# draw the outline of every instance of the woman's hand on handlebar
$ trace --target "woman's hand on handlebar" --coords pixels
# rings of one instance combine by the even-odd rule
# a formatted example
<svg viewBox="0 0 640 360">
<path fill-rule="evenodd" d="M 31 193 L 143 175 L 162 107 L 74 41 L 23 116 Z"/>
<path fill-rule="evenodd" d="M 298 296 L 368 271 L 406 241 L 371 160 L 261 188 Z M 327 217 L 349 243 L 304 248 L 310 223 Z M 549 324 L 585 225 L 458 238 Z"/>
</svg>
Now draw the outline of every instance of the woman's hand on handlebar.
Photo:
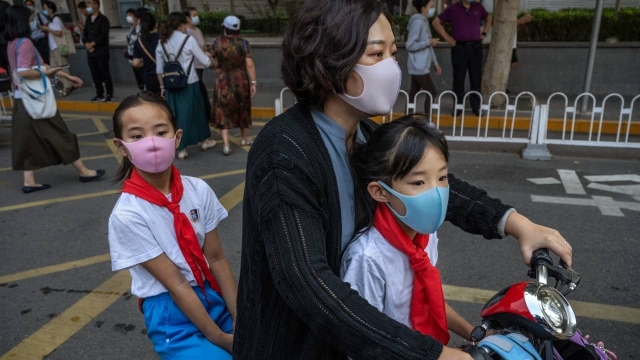
<svg viewBox="0 0 640 360">
<path fill-rule="evenodd" d="M 444 346 L 441 354 L 438 359 L 439 360 L 473 360 L 472 356 L 467 353 L 466 353 L 459 349 L 450 348 L 446 346 Z"/>
<path fill-rule="evenodd" d="M 510 235 L 514 236 L 518 241 L 520 245 L 522 255 L 527 266 L 530 266 L 530 260 L 534 251 L 540 248 L 547 248 L 556 254 L 569 266 L 571 266 L 572 260 L 572 247 L 562 236 L 557 230 L 534 223 L 524 216 L 514 212 L 507 219 L 505 226 L 505 232 Z"/>
</svg>

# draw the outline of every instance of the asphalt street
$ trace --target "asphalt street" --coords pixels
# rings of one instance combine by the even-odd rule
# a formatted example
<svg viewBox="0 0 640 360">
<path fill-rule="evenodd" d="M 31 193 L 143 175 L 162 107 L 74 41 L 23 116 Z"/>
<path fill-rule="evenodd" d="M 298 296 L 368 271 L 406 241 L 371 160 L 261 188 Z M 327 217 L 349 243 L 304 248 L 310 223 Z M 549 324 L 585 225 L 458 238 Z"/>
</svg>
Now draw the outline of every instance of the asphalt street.
<svg viewBox="0 0 640 360">
<path fill-rule="evenodd" d="M 119 185 L 111 182 L 119 162 L 110 145 L 110 114 L 64 114 L 70 129 L 79 135 L 81 154 L 88 167 L 106 169 L 105 179 L 81 184 L 71 166 L 58 166 L 37 171 L 37 181 L 52 184 L 52 189 L 30 194 L 21 193 L 22 174 L 11 170 L 10 128 L 0 126 L 0 359 L 156 359 L 134 296 L 129 295 L 130 279 L 127 272 L 113 273 L 108 261 L 107 220 L 119 194 Z M 559 230 L 572 245 L 574 253 L 574 269 L 582 275 L 580 286 L 568 296 L 578 314 L 578 327 L 595 340 L 601 340 L 622 359 L 640 358 L 640 284 L 637 279 L 640 257 L 640 151 L 574 148 L 551 149 L 555 156 L 549 163 L 520 160 L 514 145 L 451 143 L 450 169 L 452 173 L 510 204 L 534 221 Z M 465 233 L 446 222 L 439 231 L 439 266 L 449 303 L 472 323 L 479 324 L 481 306 L 495 292 L 515 282 L 526 280 L 526 270 L 515 239 L 489 240 Z M 235 274 L 239 275 L 242 225 L 241 204 L 248 147 L 240 147 L 236 128 L 232 155 L 224 157 L 221 144 L 206 152 L 191 147 L 189 158 L 175 163 L 183 174 L 205 178 L 229 212 L 229 217 L 220 224 L 219 231 L 224 250 Z M 257 134 L 265 123 L 258 120 L 250 130 L 251 135 Z M 453 344 L 460 344 L 460 339 L 453 336 Z"/>
</svg>

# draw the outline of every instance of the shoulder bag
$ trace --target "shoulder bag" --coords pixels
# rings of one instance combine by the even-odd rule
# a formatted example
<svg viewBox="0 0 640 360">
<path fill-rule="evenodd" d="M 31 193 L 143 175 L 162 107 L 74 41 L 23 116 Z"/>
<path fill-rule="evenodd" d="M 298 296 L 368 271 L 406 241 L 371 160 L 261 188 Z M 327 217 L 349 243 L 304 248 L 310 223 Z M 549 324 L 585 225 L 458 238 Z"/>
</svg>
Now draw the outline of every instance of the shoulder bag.
<svg viewBox="0 0 640 360">
<path fill-rule="evenodd" d="M 35 53 L 37 66 L 31 68 L 40 72 L 40 77 L 35 79 L 26 79 L 19 76 L 17 71 L 18 61 L 18 50 L 24 38 L 20 38 L 17 42 L 15 50 L 16 68 L 13 70 L 17 85 L 21 93 L 22 102 L 28 114 L 34 119 L 46 119 L 51 118 L 57 113 L 57 106 L 55 97 L 48 77 L 43 72 L 46 68 L 40 65 L 39 54 Z"/>
</svg>

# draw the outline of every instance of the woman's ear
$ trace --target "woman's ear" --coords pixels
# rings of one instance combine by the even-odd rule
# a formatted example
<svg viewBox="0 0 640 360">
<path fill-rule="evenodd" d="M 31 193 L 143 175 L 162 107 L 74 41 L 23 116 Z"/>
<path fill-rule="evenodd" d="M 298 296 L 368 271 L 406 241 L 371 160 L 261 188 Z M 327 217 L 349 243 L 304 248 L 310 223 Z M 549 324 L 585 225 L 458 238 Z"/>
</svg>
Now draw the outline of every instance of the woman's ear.
<svg viewBox="0 0 640 360">
<path fill-rule="evenodd" d="M 374 181 L 373 181 L 368 184 L 367 189 L 370 195 L 375 201 L 380 202 L 389 202 L 389 192 L 384 189 L 378 182 Z"/>
</svg>

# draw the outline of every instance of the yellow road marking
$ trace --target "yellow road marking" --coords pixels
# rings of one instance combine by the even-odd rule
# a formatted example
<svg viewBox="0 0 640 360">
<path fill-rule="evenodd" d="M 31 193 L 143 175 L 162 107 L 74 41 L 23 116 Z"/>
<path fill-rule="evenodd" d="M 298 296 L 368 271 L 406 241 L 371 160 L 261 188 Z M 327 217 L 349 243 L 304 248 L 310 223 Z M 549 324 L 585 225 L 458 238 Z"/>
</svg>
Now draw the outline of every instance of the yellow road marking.
<svg viewBox="0 0 640 360">
<path fill-rule="evenodd" d="M 89 294 L 85 296 L 57 317 L 45 325 L 1 357 L 0 360 L 19 359 L 40 359 L 48 355 L 105 310 L 130 289 L 131 279 L 129 271 L 120 271 Z M 226 209 L 230 210 L 242 201 L 245 183 L 243 182 L 220 198 L 220 202 Z"/>
<path fill-rule="evenodd" d="M 39 206 L 78 200 L 82 200 L 97 197 L 106 196 L 119 193 L 121 189 L 113 189 L 115 190 L 110 190 L 92 193 L 83 194 L 65 197 L 44 200 L 19 204 L 1 207 L 0 208 L 0 212 L 2 212 Z M 244 168 L 240 170 L 235 170 L 202 176 L 201 179 L 209 179 L 246 173 Z"/>
<path fill-rule="evenodd" d="M 100 119 L 101 118 L 93 117 L 91 119 L 96 127 L 97 130 L 101 132 L 107 132 L 109 131 L 104 124 Z"/>
<path fill-rule="evenodd" d="M 636 308 L 594 303 L 569 300 L 570 303 L 576 315 L 585 317 L 634 324 L 640 324 L 640 308 Z M 448 285 L 443 285 L 443 291 L 446 299 L 456 301 L 485 304 L 497 291 Z"/>
<path fill-rule="evenodd" d="M 48 355 L 121 297 L 129 289 L 131 282 L 129 271 L 121 271 L 103 283 L 66 310 L 2 356 L 0 360 L 19 359 L 41 359 Z"/>
<path fill-rule="evenodd" d="M 83 141 L 79 141 L 79 145 L 91 146 L 102 147 L 107 147 L 109 146 L 104 144 L 106 143 L 102 142 L 97 142 Z"/>
<path fill-rule="evenodd" d="M 76 268 L 92 265 L 111 260 L 109 253 L 100 255 L 50 266 L 29 270 L 4 276 L 0 276 L 0 284 L 13 282 L 26 279 L 50 274 Z"/>
<path fill-rule="evenodd" d="M 241 146 L 241 139 L 238 138 L 229 134 L 228 135 L 229 142 L 234 144 L 246 151 L 250 148 L 250 145 Z M 220 130 L 218 129 L 214 129 L 212 128 L 211 130 L 220 134 Z"/>
<path fill-rule="evenodd" d="M 106 146 L 108 147 L 116 158 L 119 164 L 121 164 L 123 160 L 123 156 L 122 156 L 113 142 L 113 140 L 111 139 L 105 139 Z"/>
<path fill-rule="evenodd" d="M 95 135 L 105 134 L 107 132 L 99 131 L 94 131 L 96 132 L 80 133 L 75 135 L 78 137 L 83 137 Z"/>
<path fill-rule="evenodd" d="M 262 127 L 266 125 L 266 122 L 252 122 L 252 125 L 260 127 Z"/>
</svg>

